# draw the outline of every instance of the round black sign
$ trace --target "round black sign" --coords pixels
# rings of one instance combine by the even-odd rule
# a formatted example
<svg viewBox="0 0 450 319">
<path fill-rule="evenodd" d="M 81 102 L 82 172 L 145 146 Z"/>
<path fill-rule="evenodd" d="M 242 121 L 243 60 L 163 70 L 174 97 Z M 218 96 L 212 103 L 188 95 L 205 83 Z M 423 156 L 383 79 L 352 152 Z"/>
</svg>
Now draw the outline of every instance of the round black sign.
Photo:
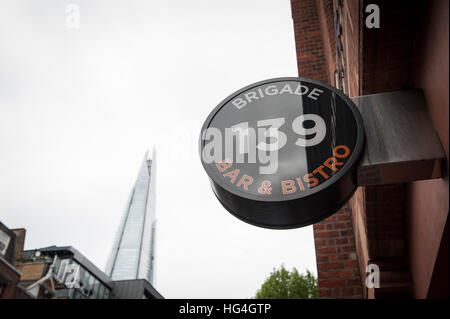
<svg viewBox="0 0 450 319">
<path fill-rule="evenodd" d="M 248 223 L 258 226 L 277 229 L 301 227 L 320 221 L 337 211 L 350 197 L 356 189 L 355 168 L 362 153 L 364 141 L 364 132 L 362 119 L 354 103 L 340 91 L 328 85 L 318 81 L 300 78 L 278 78 L 255 83 L 232 94 L 218 105 L 207 118 L 203 126 L 200 138 L 200 152 L 202 163 L 210 179 L 215 194 L 224 207 L 232 214 Z"/>
</svg>

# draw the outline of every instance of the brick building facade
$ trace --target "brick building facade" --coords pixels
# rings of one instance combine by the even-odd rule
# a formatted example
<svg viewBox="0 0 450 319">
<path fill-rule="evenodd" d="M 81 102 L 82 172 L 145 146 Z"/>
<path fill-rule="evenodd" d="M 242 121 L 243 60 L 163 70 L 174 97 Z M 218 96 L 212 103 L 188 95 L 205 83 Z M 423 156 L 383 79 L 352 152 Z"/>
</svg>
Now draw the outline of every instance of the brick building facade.
<svg viewBox="0 0 450 319">
<path fill-rule="evenodd" d="M 291 4 L 296 46 L 299 76 L 323 81 L 337 87 L 342 83 L 342 90 L 351 97 L 416 88 L 421 88 L 425 97 L 428 111 L 445 153 L 446 161 L 442 179 L 415 181 L 407 183 L 359 187 L 351 200 L 340 211 L 323 221 L 314 225 L 314 232 L 320 296 L 324 298 L 376 298 L 409 297 L 423 298 L 448 297 L 448 101 L 448 0 L 427 1 L 305 0 L 292 0 Z M 379 265 L 381 273 L 381 287 L 377 289 L 367 289 L 365 284 L 367 264 Z M 369 4 L 377 4 L 380 14 L 380 28 L 368 28 L 365 21 L 370 13 L 365 11 Z"/>
<path fill-rule="evenodd" d="M 128 280 L 113 280 L 99 269 L 77 250 L 70 246 L 59 247 L 53 246 L 30 250 L 24 250 L 26 229 L 10 229 L 0 221 L 0 299 L 164 299 L 146 279 Z"/>
<path fill-rule="evenodd" d="M 21 268 L 20 270 L 25 237 L 26 229 L 10 229 L 0 222 L 0 299 L 7 299 L 16 298 L 27 299 L 31 298 L 19 285 L 22 275 Z"/>
</svg>

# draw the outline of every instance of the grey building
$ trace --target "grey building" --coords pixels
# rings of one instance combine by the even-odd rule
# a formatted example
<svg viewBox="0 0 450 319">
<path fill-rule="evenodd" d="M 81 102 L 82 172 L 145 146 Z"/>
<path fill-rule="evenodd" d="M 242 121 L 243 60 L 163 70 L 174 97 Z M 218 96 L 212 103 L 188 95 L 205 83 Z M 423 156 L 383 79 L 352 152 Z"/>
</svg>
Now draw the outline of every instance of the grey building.
<svg viewBox="0 0 450 319">
<path fill-rule="evenodd" d="M 153 151 L 152 158 L 148 158 L 148 151 L 144 157 L 135 184 L 132 190 L 121 222 L 119 226 L 112 251 L 106 267 L 106 273 L 115 281 L 123 280 L 144 279 L 153 284 L 154 264 L 155 232 L 156 227 L 155 214 L 155 178 L 156 172 L 155 151 Z"/>
<path fill-rule="evenodd" d="M 22 273 L 22 277 L 20 281 L 19 286 L 29 295 L 33 298 L 80 299 L 161 299 L 163 298 L 150 284 L 147 280 L 143 279 L 136 280 L 114 281 L 98 268 L 76 249 L 70 246 L 59 247 L 55 246 L 48 247 L 24 251 L 20 269 Z"/>
<path fill-rule="evenodd" d="M 138 279 L 136 280 L 122 280 L 114 282 L 114 294 L 117 299 L 163 299 L 162 294 L 161 296 L 157 290 L 151 285 L 150 285 L 148 281 L 144 279 Z"/>
<path fill-rule="evenodd" d="M 52 246 L 48 247 L 24 251 L 22 261 L 22 276 L 20 284 L 25 290 L 35 298 L 81 299 L 109 299 L 114 298 L 113 287 L 113 281 L 76 249 L 70 246 Z M 43 294 L 44 289 L 48 294 Z"/>
</svg>

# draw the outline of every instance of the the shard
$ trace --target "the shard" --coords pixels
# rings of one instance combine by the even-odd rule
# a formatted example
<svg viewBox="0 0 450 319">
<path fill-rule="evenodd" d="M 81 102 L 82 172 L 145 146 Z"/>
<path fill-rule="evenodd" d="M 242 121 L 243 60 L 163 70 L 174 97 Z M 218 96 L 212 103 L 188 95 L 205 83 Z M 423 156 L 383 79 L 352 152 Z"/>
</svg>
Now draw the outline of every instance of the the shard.
<svg viewBox="0 0 450 319">
<path fill-rule="evenodd" d="M 155 160 L 155 151 L 153 151 L 152 157 L 148 158 L 148 152 L 146 153 L 141 166 L 134 186 L 132 190 L 120 225 L 115 240 L 111 254 L 106 267 L 106 273 L 114 280 L 146 279 L 153 285 L 154 263 L 155 227 L 156 226 L 155 215 L 155 175 L 156 171 Z"/>
</svg>

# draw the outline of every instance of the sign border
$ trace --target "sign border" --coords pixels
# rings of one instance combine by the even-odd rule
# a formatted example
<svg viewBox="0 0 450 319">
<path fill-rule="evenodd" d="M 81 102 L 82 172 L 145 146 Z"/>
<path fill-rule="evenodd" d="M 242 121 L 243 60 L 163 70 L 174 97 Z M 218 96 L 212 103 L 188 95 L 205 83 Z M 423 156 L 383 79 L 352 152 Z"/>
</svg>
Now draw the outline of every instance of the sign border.
<svg viewBox="0 0 450 319">
<path fill-rule="evenodd" d="M 242 220 L 253 225 L 266 228 L 279 229 L 294 228 L 312 224 L 325 218 L 335 213 L 338 209 L 344 205 L 357 189 L 356 174 L 351 174 L 355 169 L 357 164 L 361 158 L 364 149 L 365 137 L 364 125 L 362 117 L 354 102 L 346 95 L 341 91 L 321 81 L 299 77 L 282 77 L 268 79 L 251 84 L 232 93 L 218 104 L 209 114 L 201 128 L 199 143 L 199 153 L 202 164 L 211 182 L 213 190 L 220 203 L 233 215 Z M 328 180 L 313 188 L 307 193 L 298 192 L 291 194 L 264 197 L 236 190 L 233 186 L 226 183 L 226 181 L 219 178 L 213 168 L 204 162 L 202 156 L 202 150 L 205 143 L 202 139 L 203 132 L 208 128 L 213 119 L 224 106 L 239 95 L 251 89 L 262 85 L 286 81 L 311 83 L 329 89 L 345 101 L 355 117 L 357 129 L 357 137 L 355 146 L 353 151 L 345 166 Z M 349 175 L 352 180 L 354 187 L 345 198 L 336 205 L 329 205 L 330 209 L 335 208 L 330 212 L 325 211 L 316 218 L 312 218 L 306 223 L 302 223 L 271 225 L 262 224 L 256 221 L 250 220 L 241 215 L 237 214 L 228 204 L 234 201 L 236 205 L 249 211 L 248 207 L 252 205 L 259 206 L 263 205 L 267 207 L 254 208 L 254 211 L 267 211 L 271 209 L 276 209 L 282 214 L 284 206 L 294 209 L 301 209 L 300 207 L 309 205 L 324 193 L 331 193 L 326 190 L 334 189 L 339 190 L 339 183 L 347 183 L 343 180 Z M 307 201 L 311 203 L 302 206 L 299 201 Z M 282 219 L 285 217 L 278 216 Z"/>
</svg>

